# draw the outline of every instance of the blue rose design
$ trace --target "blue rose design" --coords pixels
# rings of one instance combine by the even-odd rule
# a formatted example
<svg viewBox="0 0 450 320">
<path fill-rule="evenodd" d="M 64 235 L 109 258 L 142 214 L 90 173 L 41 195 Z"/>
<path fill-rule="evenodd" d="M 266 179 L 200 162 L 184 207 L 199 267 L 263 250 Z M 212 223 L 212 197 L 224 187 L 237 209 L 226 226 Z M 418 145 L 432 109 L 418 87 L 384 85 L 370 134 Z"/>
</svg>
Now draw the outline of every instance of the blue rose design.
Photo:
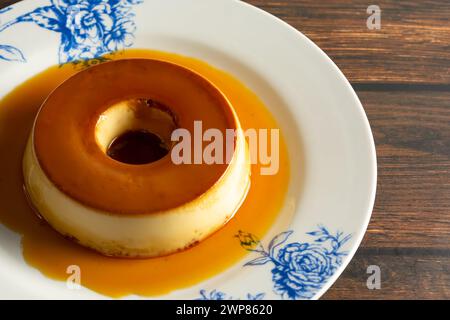
<svg viewBox="0 0 450 320">
<path fill-rule="evenodd" d="M 239 240 L 242 247 L 247 250 L 257 253 L 257 257 L 245 264 L 245 266 L 253 266 L 264 265 L 268 263 L 273 263 L 272 274 L 272 280 L 274 287 L 274 292 L 279 295 L 284 299 L 311 299 L 342 263 L 342 257 L 346 256 L 347 252 L 341 250 L 343 245 L 351 238 L 350 234 L 346 235 L 339 231 L 335 234 L 330 233 L 327 228 L 319 225 L 317 230 L 306 233 L 309 235 L 315 237 L 314 243 L 301 243 L 297 242 L 285 244 L 289 237 L 292 235 L 293 231 L 289 231 L 283 232 L 277 235 L 271 240 L 266 249 L 256 236 L 250 233 L 239 231 L 236 236 Z"/>
<path fill-rule="evenodd" d="M 45 29 L 60 33 L 61 37 L 59 56 L 60 63 L 75 61 L 94 59 L 108 52 L 120 50 L 132 46 L 136 27 L 134 20 L 135 15 L 132 11 L 132 6 L 142 3 L 142 0 L 51 0 L 51 5 L 40 7 L 0 26 L 0 32 L 18 23 L 31 22 Z M 18 49 L 5 46 L 1 52 L 0 59 L 9 60 L 24 60 Z"/>
<path fill-rule="evenodd" d="M 107 1 L 88 1 L 86 0 L 74 5 L 69 6 L 66 11 L 67 16 L 66 21 L 66 27 L 70 32 L 77 44 L 90 45 L 97 45 L 103 38 L 104 34 L 110 31 L 113 26 L 113 19 L 111 16 L 111 7 Z"/>
<path fill-rule="evenodd" d="M 116 23 L 111 31 L 105 38 L 105 43 L 108 50 L 112 51 L 116 51 L 121 50 L 132 45 L 134 40 L 134 33 L 136 29 L 135 23 L 130 20 L 121 20 Z"/>
<path fill-rule="evenodd" d="M 278 263 L 272 271 L 275 292 L 290 299 L 307 298 L 311 298 L 317 289 L 320 289 L 324 281 L 333 273 L 334 269 L 331 258 L 327 254 L 321 247 L 315 247 L 305 243 L 292 243 L 279 250 L 277 258 Z"/>
</svg>

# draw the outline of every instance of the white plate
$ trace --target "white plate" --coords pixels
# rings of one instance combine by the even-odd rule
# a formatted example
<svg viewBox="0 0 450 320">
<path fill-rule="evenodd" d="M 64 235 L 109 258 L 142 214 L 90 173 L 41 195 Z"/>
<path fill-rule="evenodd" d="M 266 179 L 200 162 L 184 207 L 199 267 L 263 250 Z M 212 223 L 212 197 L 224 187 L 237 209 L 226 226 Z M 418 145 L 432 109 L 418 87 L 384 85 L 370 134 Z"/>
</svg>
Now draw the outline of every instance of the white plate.
<svg viewBox="0 0 450 320">
<path fill-rule="evenodd" d="M 231 0 L 121 0 L 118 6 L 110 6 L 115 0 L 96 0 L 102 3 L 95 7 L 84 0 L 27 0 L 0 11 L 0 98 L 26 79 L 57 63 L 101 53 L 123 46 L 157 49 L 199 58 L 238 77 L 264 101 L 278 121 L 288 140 L 292 172 L 287 200 L 278 220 L 261 242 L 267 252 L 272 242 L 272 253 L 265 260 L 260 252 L 252 252 L 242 261 L 225 272 L 193 287 L 176 291 L 160 298 L 176 299 L 221 298 L 262 299 L 318 298 L 332 285 L 352 258 L 365 232 L 372 211 L 376 187 L 376 160 L 374 143 L 368 121 L 359 100 L 344 76 L 329 58 L 315 45 L 302 34 L 280 20 L 243 2 Z M 0 298 L 103 298 L 89 289 L 67 290 L 65 283 L 50 280 L 24 263 L 21 253 L 19 236 L 0 226 Z M 98 26 L 104 30 L 102 38 L 96 37 L 91 29 L 89 41 L 82 40 L 84 26 L 77 23 L 76 15 L 87 18 L 90 13 Z M 127 36 L 123 39 L 111 35 L 111 24 L 114 20 Z M 73 46 L 77 40 L 85 45 Z"/>
</svg>

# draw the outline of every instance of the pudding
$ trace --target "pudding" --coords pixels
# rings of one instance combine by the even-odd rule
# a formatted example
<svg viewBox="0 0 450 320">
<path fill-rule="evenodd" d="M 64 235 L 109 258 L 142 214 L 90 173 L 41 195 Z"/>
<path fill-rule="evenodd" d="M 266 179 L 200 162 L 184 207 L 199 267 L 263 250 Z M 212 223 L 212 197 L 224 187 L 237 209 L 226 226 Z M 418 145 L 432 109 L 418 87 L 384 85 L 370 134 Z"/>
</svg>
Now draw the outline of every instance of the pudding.
<svg viewBox="0 0 450 320">
<path fill-rule="evenodd" d="M 23 157 L 23 170 L 26 191 L 34 208 L 57 231 L 83 245 L 107 255 L 125 257 L 153 257 L 169 254 L 186 248 L 200 241 L 218 229 L 231 219 L 245 198 L 250 184 L 250 165 L 248 148 L 238 118 L 227 98 L 211 83 L 193 71 L 171 63 L 149 59 L 126 59 L 104 63 L 85 70 L 68 79 L 50 94 L 38 113 Z M 200 164 L 175 164 L 170 152 L 174 146 L 171 137 L 173 131 L 181 127 L 194 135 L 195 121 L 201 121 L 204 130 L 217 128 L 225 137 L 227 128 L 236 131 L 234 147 L 228 163 Z M 111 149 L 117 139 L 137 132 L 146 133 L 159 140 L 160 149 L 146 161 L 122 161 L 112 156 Z"/>
</svg>

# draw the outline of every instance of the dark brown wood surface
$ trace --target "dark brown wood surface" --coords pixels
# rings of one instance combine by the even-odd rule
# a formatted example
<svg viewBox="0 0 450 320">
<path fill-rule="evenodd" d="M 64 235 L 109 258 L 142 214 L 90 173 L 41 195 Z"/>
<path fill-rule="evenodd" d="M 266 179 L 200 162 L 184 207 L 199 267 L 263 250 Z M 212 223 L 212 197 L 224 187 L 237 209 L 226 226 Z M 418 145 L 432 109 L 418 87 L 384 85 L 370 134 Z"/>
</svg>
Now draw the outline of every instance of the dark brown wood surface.
<svg viewBox="0 0 450 320">
<path fill-rule="evenodd" d="M 352 83 L 366 111 L 373 130 L 377 149 L 378 167 L 378 186 L 375 207 L 367 233 L 359 250 L 343 274 L 325 295 L 323 299 L 450 299 L 450 4 L 449 0 L 433 1 L 405 1 L 293 0 L 287 1 L 249 0 L 248 2 L 279 17 L 305 34 L 323 49 L 336 63 Z M 381 7 L 381 30 L 369 30 L 366 26 L 367 6 L 375 4 Z M 368 265 L 378 265 L 381 269 L 381 290 L 369 290 L 366 286 Z M 16 1 L 0 1 L 0 8 Z"/>
<path fill-rule="evenodd" d="M 361 247 L 343 274 L 325 295 L 323 299 L 450 299 L 450 2 L 445 0 L 437 1 L 402 1 L 296 0 L 286 1 L 249 0 L 248 2 L 279 17 L 301 31 L 322 48 L 336 63 L 352 83 L 367 113 L 374 135 L 377 150 L 378 170 L 378 182 L 376 202 L 371 221 Z M 377 4 L 381 10 L 381 30 L 368 30 L 366 9 L 371 4 Z M 381 290 L 369 290 L 366 285 L 368 265 L 378 265 L 381 270 Z"/>
</svg>

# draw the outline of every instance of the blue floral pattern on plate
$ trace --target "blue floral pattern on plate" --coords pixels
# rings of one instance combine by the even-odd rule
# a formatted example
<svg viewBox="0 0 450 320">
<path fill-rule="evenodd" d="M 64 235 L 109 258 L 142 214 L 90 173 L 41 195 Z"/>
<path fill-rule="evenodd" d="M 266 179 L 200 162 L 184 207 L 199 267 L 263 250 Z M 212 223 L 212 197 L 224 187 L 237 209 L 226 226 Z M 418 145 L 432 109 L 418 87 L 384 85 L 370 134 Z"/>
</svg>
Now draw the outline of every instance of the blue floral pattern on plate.
<svg viewBox="0 0 450 320">
<path fill-rule="evenodd" d="M 205 290 L 200 290 L 200 298 L 196 299 L 197 300 L 242 300 L 240 299 L 235 298 L 232 296 L 228 295 L 225 293 L 217 290 L 213 290 L 209 292 Z M 265 295 L 265 293 L 254 294 L 247 294 L 244 300 L 260 300 L 264 299 Z"/>
<path fill-rule="evenodd" d="M 84 61 L 97 58 L 107 53 L 124 49 L 132 46 L 136 29 L 134 19 L 135 15 L 132 11 L 134 5 L 140 4 L 144 0 L 51 0 L 49 6 L 43 6 L 20 16 L 13 20 L 0 25 L 0 33 L 6 29 L 18 23 L 30 22 L 40 27 L 51 31 L 60 33 L 61 37 L 59 49 L 59 63 L 64 63 L 76 61 Z M 16 61 L 25 62 L 25 58 L 21 51 L 13 46 L 0 44 L 0 59 L 8 61 Z M 1 14 L 12 9 L 8 7 L 0 12 Z"/>
<path fill-rule="evenodd" d="M 293 231 L 289 231 L 281 233 L 274 237 L 270 242 L 266 250 L 260 240 L 253 234 L 241 231 L 236 236 L 240 242 L 241 246 L 245 249 L 252 252 L 257 253 L 258 257 L 246 263 L 245 266 L 258 266 L 270 263 L 272 267 L 271 271 L 272 275 L 273 289 L 275 293 L 284 299 L 311 299 L 333 274 L 342 263 L 342 258 L 348 254 L 347 252 L 342 250 L 343 245 L 351 238 L 351 235 L 345 235 L 339 231 L 335 234 L 330 233 L 324 226 L 318 226 L 319 229 L 306 233 L 314 238 L 314 242 L 308 243 L 293 242 L 286 244 L 288 238 L 292 235 Z"/>
<path fill-rule="evenodd" d="M 266 250 L 260 240 L 253 234 L 241 231 L 236 235 L 242 247 L 248 251 L 257 253 L 257 257 L 244 264 L 244 266 L 256 266 L 271 263 L 272 267 L 271 271 L 272 275 L 273 291 L 283 299 L 311 299 L 315 295 L 342 264 L 342 259 L 349 253 L 342 250 L 345 243 L 353 237 L 338 230 L 334 235 L 325 226 L 319 225 L 317 229 L 306 234 L 314 238 L 312 242 L 294 242 L 285 244 L 294 231 L 287 231 L 279 234 L 272 239 L 268 245 Z M 200 297 L 195 300 L 240 300 L 233 296 L 217 290 L 208 291 L 200 289 Z M 267 293 L 259 293 L 254 295 L 248 293 L 245 300 L 263 300 Z"/>
<path fill-rule="evenodd" d="M 14 47 L 10 45 L 0 44 L 0 60 L 12 61 L 25 62 L 25 59 L 21 51 L 15 47 Z M 11 7 L 6 7 L 8 8 L 1 9 L 0 12 L 0 17 L 1 19 L 1 14 L 2 14 L 11 10 L 13 8 Z M 1 26 L 2 21 L 0 18 L 0 24 Z"/>
</svg>

